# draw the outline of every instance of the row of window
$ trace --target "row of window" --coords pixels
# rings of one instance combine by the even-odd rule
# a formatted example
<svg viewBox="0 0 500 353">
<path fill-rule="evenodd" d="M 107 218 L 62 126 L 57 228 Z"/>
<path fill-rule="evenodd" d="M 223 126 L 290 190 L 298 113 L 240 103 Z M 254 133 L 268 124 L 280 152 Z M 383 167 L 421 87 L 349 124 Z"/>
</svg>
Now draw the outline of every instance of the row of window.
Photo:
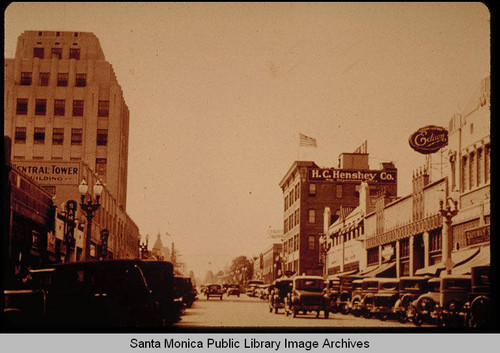
<svg viewBox="0 0 500 353">
<path fill-rule="evenodd" d="M 295 251 L 299 250 L 299 234 L 295 234 L 292 238 L 291 236 L 286 242 L 285 240 L 283 244 L 284 248 L 284 253 L 286 254 L 291 253 Z"/>
<path fill-rule="evenodd" d="M 64 128 L 52 128 L 52 145 L 62 145 L 64 141 Z M 41 127 L 35 127 L 34 129 L 33 140 L 34 144 L 44 144 L 46 136 L 45 128 Z M 71 128 L 71 145 L 82 145 L 83 130 L 82 128 Z M 18 144 L 22 144 L 26 143 L 27 131 L 27 127 L 16 127 L 15 133 L 15 137 L 14 141 Z M 108 129 L 97 129 L 97 146 L 107 146 L 108 138 Z"/>
<path fill-rule="evenodd" d="M 66 101 L 63 99 L 54 99 L 53 110 L 53 116 L 65 116 L 66 110 Z M 28 115 L 28 107 L 29 103 L 27 98 L 18 98 L 16 104 L 16 115 Z M 47 115 L 47 99 L 35 99 L 35 115 L 39 116 L 43 116 Z M 72 116 L 84 116 L 84 100 L 73 100 L 72 107 Z M 98 103 L 98 117 L 109 117 L 109 101 L 99 100 Z"/>
<path fill-rule="evenodd" d="M 285 196 L 284 204 L 284 208 L 285 212 L 289 207 L 291 207 L 296 200 L 299 200 L 300 196 L 300 184 L 298 184 L 291 190 L 290 190 L 289 194 Z"/>
<path fill-rule="evenodd" d="M 292 206 L 295 201 L 299 200 L 300 196 L 300 184 L 297 184 L 294 189 L 291 190 L 288 195 L 285 196 L 284 203 L 284 209 L 285 211 Z M 337 184 L 335 191 L 336 198 L 342 199 L 343 195 L 343 184 Z M 317 195 L 316 191 L 317 185 L 311 182 L 309 185 L 309 194 L 308 192 L 309 197 L 314 197 Z M 358 191 L 356 191 L 355 196 L 359 195 Z"/>
<path fill-rule="evenodd" d="M 33 56 L 33 58 L 37 58 L 44 59 L 45 57 L 45 48 L 41 47 L 34 47 Z M 50 54 L 51 54 L 50 58 L 53 58 L 62 59 L 62 57 L 63 51 L 61 47 L 57 47 L 55 48 L 51 48 Z M 79 60 L 80 58 L 80 49 L 78 48 L 70 48 L 68 54 L 68 58 L 70 59 L 74 59 Z"/>
<path fill-rule="evenodd" d="M 288 219 L 285 219 L 284 224 L 284 231 L 285 233 L 290 230 L 295 226 L 299 224 L 300 222 L 300 210 L 298 209 L 288 217 Z"/>
<path fill-rule="evenodd" d="M 363 233 L 364 232 L 364 228 L 362 224 L 361 225 L 353 229 L 346 233 L 342 234 L 336 234 L 336 235 L 332 237 L 332 246 L 337 246 L 341 244 L 341 238 L 342 236 L 343 240 L 344 243 L 351 240 L 359 238 Z"/>
<path fill-rule="evenodd" d="M 490 182 L 490 145 L 488 144 L 475 149 L 468 154 L 469 155 L 462 156 L 460 174 L 461 172 L 461 191 L 463 192 L 474 188 Z M 456 188 L 456 162 L 453 155 L 450 160 L 452 173 L 452 188 Z"/>
<path fill-rule="evenodd" d="M 50 72 L 40 72 L 38 76 L 38 84 L 41 86 L 49 86 L 50 82 Z M 75 79 L 75 87 L 85 87 L 87 84 L 87 73 L 77 73 Z M 69 73 L 58 73 L 56 82 L 57 86 L 61 86 L 64 87 L 68 86 L 69 80 Z M 32 72 L 21 72 L 20 85 L 30 85 L 33 83 Z"/>
</svg>

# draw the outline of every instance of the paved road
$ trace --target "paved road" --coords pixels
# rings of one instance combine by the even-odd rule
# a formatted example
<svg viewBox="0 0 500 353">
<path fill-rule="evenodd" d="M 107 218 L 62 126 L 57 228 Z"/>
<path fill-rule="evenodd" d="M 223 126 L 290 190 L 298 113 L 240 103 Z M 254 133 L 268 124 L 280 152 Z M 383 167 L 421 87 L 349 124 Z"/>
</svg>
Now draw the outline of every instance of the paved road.
<svg viewBox="0 0 500 353">
<path fill-rule="evenodd" d="M 222 301 L 217 298 L 212 298 L 208 300 L 204 297 L 200 297 L 186 312 L 182 319 L 176 326 L 185 327 L 403 327 L 414 328 L 415 326 L 411 323 L 402 324 L 397 321 L 393 320 L 382 321 L 377 319 L 368 319 L 356 317 L 352 315 L 330 314 L 329 318 L 325 319 L 321 316 L 317 319 L 315 313 L 311 313 L 306 315 L 299 315 L 295 318 L 284 315 L 282 308 L 278 314 L 270 313 L 267 302 L 256 298 L 249 297 L 243 294 L 239 297 L 232 296 L 228 298 L 225 295 Z"/>
</svg>

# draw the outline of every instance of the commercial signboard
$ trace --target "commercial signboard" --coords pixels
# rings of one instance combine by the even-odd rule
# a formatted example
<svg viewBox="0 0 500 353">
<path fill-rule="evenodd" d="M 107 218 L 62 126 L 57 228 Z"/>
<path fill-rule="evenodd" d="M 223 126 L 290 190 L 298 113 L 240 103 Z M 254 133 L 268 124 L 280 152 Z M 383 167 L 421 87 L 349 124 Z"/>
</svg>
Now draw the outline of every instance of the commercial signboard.
<svg viewBox="0 0 500 353">
<path fill-rule="evenodd" d="M 316 181 L 339 182 L 355 182 L 359 183 L 364 181 L 370 183 L 394 183 L 397 179 L 397 170 L 351 170 L 328 168 L 313 168 L 309 170 L 309 181 Z"/>
<path fill-rule="evenodd" d="M 80 181 L 79 179 L 80 171 L 80 162 L 65 162 L 43 161 L 13 161 L 12 166 L 28 175 L 39 184 L 44 185 L 78 185 Z"/>
<path fill-rule="evenodd" d="M 467 245 L 472 245 L 490 241 L 490 227 L 491 226 L 488 225 L 484 226 L 468 230 L 465 231 Z"/>
<path fill-rule="evenodd" d="M 283 229 L 268 229 L 268 238 L 275 239 L 282 239 L 284 234 L 284 233 Z"/>
<path fill-rule="evenodd" d="M 423 154 L 430 154 L 436 152 L 448 144 L 448 131 L 444 128 L 432 125 L 430 125 L 419 129 L 414 133 L 410 136 L 409 141 L 410 147 L 416 151 Z"/>
</svg>

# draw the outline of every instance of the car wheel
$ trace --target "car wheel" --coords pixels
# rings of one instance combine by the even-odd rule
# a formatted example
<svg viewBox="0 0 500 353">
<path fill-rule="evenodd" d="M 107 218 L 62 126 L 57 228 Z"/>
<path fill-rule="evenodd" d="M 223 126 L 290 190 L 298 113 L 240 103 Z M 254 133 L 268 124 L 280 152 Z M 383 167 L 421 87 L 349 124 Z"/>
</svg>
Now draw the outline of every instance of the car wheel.
<svg viewBox="0 0 500 353">
<path fill-rule="evenodd" d="M 406 323 L 408 321 L 408 317 L 406 313 L 404 312 L 400 312 L 398 316 L 398 321 L 401 323 Z"/>
<path fill-rule="evenodd" d="M 388 318 L 388 314 L 381 314 L 379 317 L 380 320 L 382 321 L 386 321 Z"/>
<path fill-rule="evenodd" d="M 277 314 L 278 312 L 278 307 L 275 307 L 274 309 L 274 313 Z"/>
<path fill-rule="evenodd" d="M 273 311 L 273 307 L 271 306 L 269 306 L 269 312 L 271 313 Z"/>
<path fill-rule="evenodd" d="M 325 309 L 324 312 L 324 318 L 327 319 L 329 318 L 329 310 Z"/>
<path fill-rule="evenodd" d="M 423 322 L 422 318 L 420 314 L 416 313 L 414 317 L 413 316 L 413 321 L 414 325 L 419 327 L 420 326 L 421 326 Z"/>
<path fill-rule="evenodd" d="M 347 305 L 343 305 L 341 309 L 341 313 L 344 315 L 347 315 L 349 313 L 349 309 Z"/>
</svg>

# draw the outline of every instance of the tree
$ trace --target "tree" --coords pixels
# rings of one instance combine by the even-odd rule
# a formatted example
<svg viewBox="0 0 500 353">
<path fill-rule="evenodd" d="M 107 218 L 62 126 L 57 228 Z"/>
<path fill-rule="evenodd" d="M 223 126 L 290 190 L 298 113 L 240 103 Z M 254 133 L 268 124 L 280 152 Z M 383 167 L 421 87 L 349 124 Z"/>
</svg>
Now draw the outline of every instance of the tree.
<svg viewBox="0 0 500 353">
<path fill-rule="evenodd" d="M 232 260 L 232 264 L 231 265 L 230 270 L 235 279 L 235 281 L 243 285 L 245 285 L 247 281 L 251 279 L 253 275 L 253 265 L 252 261 L 245 256 L 238 256 Z"/>
</svg>

